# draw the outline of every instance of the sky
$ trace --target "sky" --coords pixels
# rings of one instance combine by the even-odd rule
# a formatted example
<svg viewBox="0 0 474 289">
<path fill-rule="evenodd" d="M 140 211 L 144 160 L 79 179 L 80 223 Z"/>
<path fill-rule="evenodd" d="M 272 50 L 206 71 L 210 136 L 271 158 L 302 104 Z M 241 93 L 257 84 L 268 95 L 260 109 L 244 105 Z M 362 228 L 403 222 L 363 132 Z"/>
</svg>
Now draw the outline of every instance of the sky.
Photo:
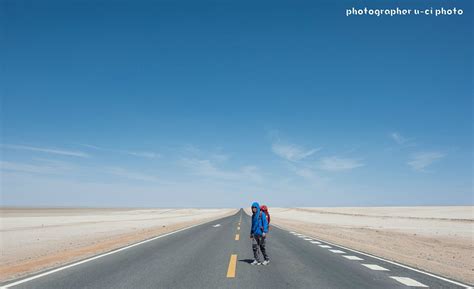
<svg viewBox="0 0 474 289">
<path fill-rule="evenodd" d="M 1 126 L 1 206 L 167 207 L 248 207 L 254 200 L 272 206 L 374 206 L 473 205 L 473 58 L 472 1 L 229 1 L 70 0 L 54 1 L 1 0 L 0 4 L 1 18 Z M 399 5 L 406 8 L 455 7 L 465 10 L 462 16 L 346 17 L 344 10 L 353 7 L 390 8 Z"/>
</svg>

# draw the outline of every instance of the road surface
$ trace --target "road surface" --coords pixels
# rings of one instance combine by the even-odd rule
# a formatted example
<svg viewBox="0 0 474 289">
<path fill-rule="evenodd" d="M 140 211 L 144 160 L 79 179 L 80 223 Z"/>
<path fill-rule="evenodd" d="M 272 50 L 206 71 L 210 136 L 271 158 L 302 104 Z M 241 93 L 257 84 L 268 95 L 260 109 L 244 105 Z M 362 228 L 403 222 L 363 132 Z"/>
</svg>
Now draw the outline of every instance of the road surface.
<svg viewBox="0 0 474 289">
<path fill-rule="evenodd" d="M 335 289 L 352 288 L 375 289 L 388 288 L 470 288 L 465 285 L 415 271 L 383 260 L 307 237 L 296 232 L 291 232 L 272 226 L 267 242 L 267 249 L 272 262 L 267 266 L 254 266 L 250 264 L 253 260 L 249 235 L 250 217 L 241 209 L 237 214 L 160 237 L 129 247 L 75 263 L 28 277 L 2 284 L 3 288 L 64 288 L 71 289 L 80 288 L 97 289 L 112 288 L 116 289 L 125 288 L 244 288 L 248 289 L 257 288 L 319 288 Z"/>
</svg>

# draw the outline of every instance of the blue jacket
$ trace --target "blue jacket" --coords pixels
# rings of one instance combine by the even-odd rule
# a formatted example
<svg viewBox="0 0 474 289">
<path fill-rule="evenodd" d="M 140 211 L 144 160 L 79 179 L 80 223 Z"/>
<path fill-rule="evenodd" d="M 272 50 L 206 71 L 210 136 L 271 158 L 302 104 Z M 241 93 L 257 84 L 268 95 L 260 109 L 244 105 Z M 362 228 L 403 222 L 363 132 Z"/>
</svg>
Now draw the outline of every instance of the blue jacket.
<svg viewBox="0 0 474 289">
<path fill-rule="evenodd" d="M 266 218 L 266 214 L 260 211 L 260 207 L 258 203 L 254 202 L 251 207 L 255 207 L 257 208 L 257 212 L 252 214 L 252 218 L 250 234 L 252 235 L 256 235 L 261 236 L 263 232 L 264 233 L 268 233 L 268 222 Z"/>
</svg>

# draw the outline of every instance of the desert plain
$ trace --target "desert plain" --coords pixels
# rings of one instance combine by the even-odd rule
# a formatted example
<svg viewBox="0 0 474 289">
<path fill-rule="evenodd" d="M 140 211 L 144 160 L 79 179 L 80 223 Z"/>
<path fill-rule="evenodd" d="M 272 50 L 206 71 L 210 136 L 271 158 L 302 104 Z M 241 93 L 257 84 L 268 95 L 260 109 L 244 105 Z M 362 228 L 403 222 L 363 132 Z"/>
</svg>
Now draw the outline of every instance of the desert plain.
<svg viewBox="0 0 474 289">
<path fill-rule="evenodd" d="M 236 213 L 238 209 L 138 209 L 44 208 L 40 209 L 26 208 L 2 208 L 0 212 L 0 247 L 1 251 L 0 272 L 0 282 L 20 277 L 34 272 L 41 271 L 115 249 L 153 237 L 193 225 L 230 215 Z"/>
<path fill-rule="evenodd" d="M 429 272 L 470 284 L 474 284 L 474 206 L 406 207 L 389 207 L 279 208 L 270 206 L 271 224 L 289 230 L 305 234 L 312 237 L 371 254 Z M 0 247 L 1 251 L 0 272 L 0 280 L 5 281 L 82 259 L 172 231 L 234 214 L 239 209 L 153 209 L 17 208 L 1 208 L 0 213 Z M 250 208 L 245 208 L 246 213 L 250 214 Z M 268 243 L 271 253 L 271 238 Z"/>
<path fill-rule="evenodd" d="M 474 284 L 474 206 L 434 206 L 432 207 L 369 207 L 305 208 L 272 208 L 271 223 L 286 229 L 294 231 L 350 248 L 381 257 L 413 267 L 470 284 Z"/>
</svg>

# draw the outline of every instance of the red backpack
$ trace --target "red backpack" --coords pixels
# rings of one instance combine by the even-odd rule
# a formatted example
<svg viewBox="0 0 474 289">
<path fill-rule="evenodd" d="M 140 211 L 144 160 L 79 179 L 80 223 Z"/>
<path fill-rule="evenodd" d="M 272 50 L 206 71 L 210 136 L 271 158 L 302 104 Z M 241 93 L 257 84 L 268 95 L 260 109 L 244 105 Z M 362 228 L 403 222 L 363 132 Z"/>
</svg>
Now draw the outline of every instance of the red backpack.
<svg viewBox="0 0 474 289">
<path fill-rule="evenodd" d="M 270 215 L 268 211 L 268 209 L 266 205 L 262 205 L 260 209 L 262 211 L 265 213 L 267 221 L 268 221 L 268 224 L 270 224 Z"/>
</svg>

